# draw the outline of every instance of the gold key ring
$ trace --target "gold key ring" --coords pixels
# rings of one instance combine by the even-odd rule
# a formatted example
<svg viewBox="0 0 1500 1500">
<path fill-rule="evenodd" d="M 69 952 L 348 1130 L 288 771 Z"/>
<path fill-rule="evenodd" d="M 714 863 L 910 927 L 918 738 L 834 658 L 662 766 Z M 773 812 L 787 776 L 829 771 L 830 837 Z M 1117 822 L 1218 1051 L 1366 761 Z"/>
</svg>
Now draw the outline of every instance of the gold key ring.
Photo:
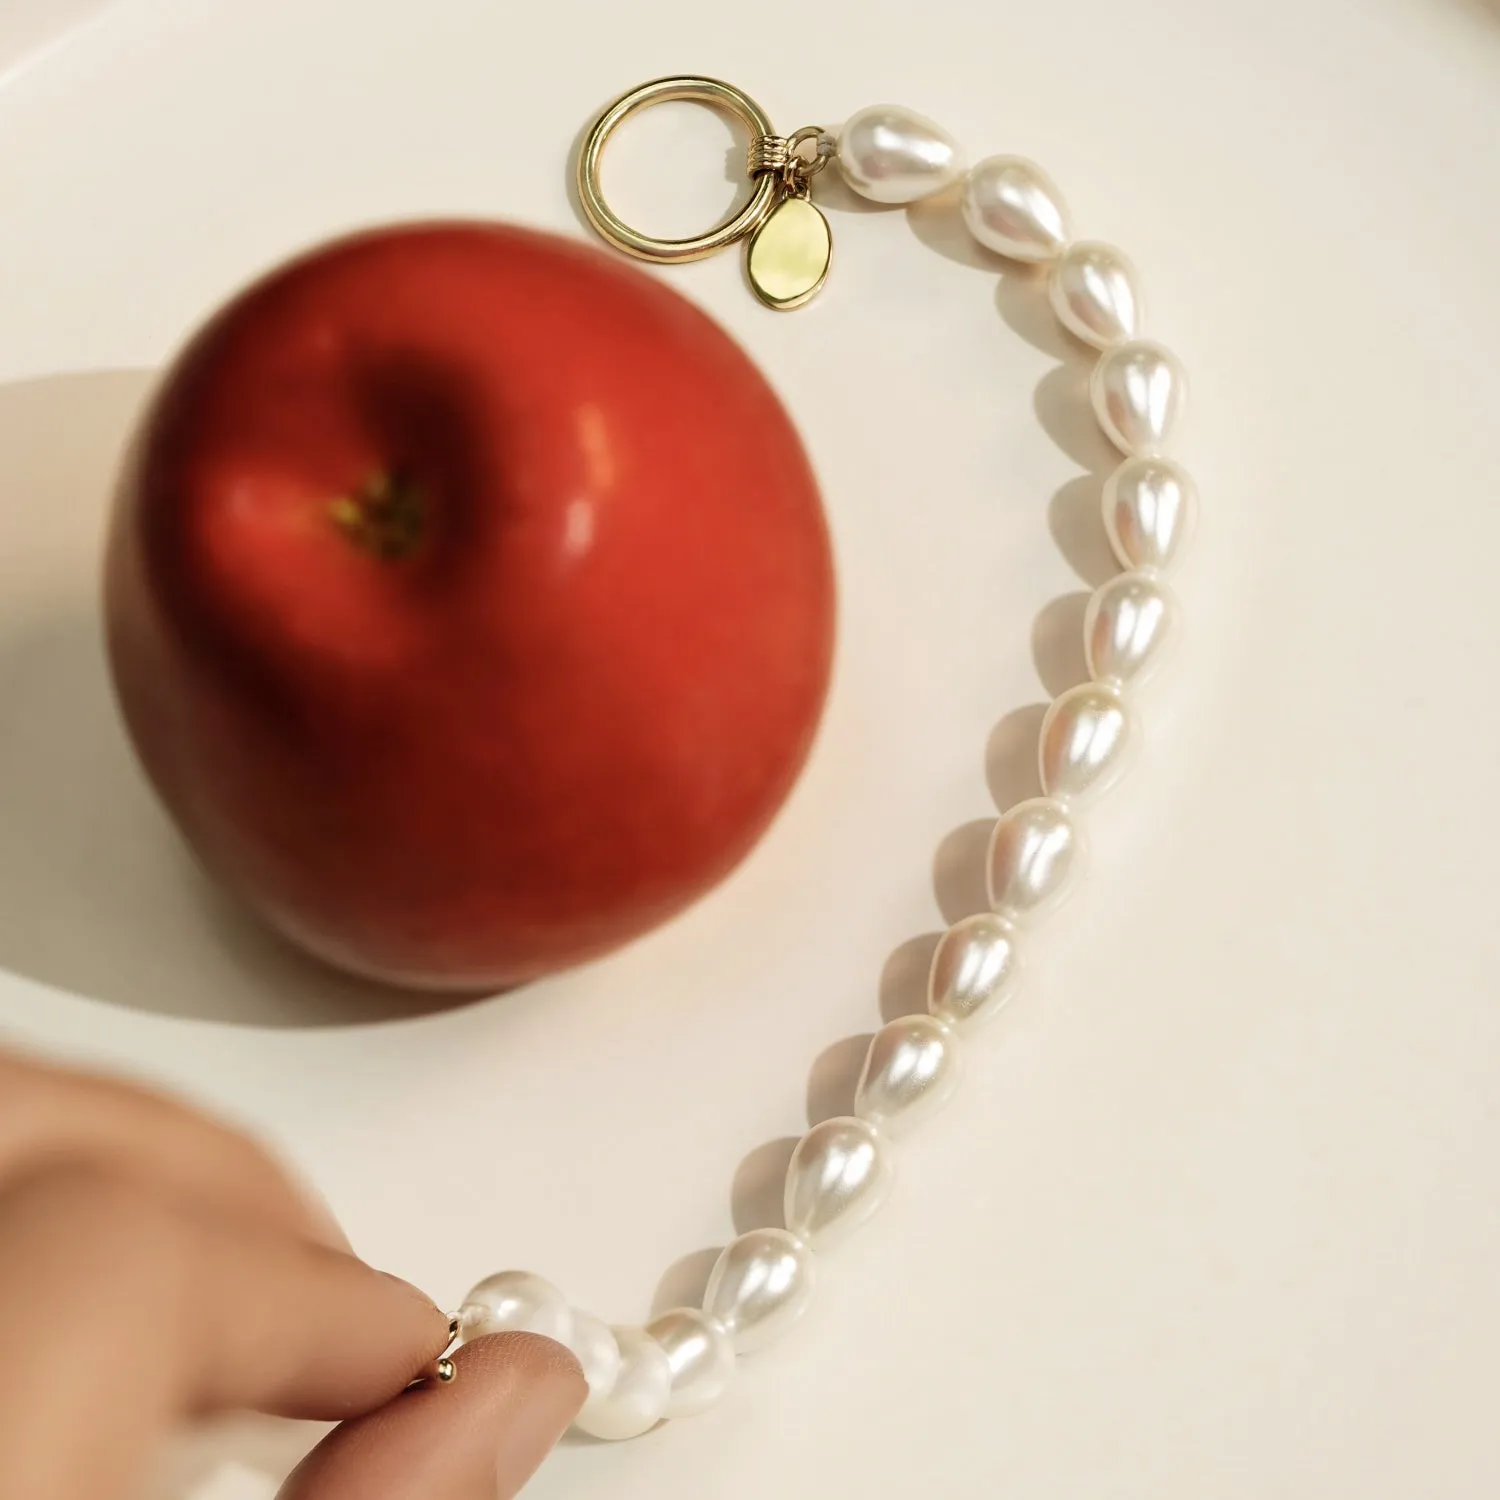
<svg viewBox="0 0 1500 1500">
<path fill-rule="evenodd" d="M 768 171 L 757 174 L 753 195 L 745 206 L 721 224 L 699 236 L 675 240 L 653 238 L 634 229 L 616 215 L 605 200 L 600 179 L 600 163 L 605 146 L 615 130 L 631 115 L 657 104 L 672 101 L 689 101 L 719 108 L 742 122 L 751 131 L 752 145 L 776 137 L 767 114 L 754 100 L 732 85 L 706 77 L 680 76 L 657 79 L 628 92 L 603 111 L 592 125 L 578 159 L 578 188 L 582 207 L 593 228 L 614 247 L 638 258 L 657 263 L 685 262 L 709 255 L 755 233 L 771 213 L 785 190 L 776 176 Z"/>
</svg>

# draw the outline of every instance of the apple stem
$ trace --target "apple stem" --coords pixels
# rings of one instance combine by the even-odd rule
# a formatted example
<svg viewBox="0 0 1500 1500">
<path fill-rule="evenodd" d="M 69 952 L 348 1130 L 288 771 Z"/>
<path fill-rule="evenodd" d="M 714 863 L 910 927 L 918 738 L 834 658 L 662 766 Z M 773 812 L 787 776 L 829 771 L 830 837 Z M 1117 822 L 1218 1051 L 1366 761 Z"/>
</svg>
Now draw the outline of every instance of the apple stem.
<svg viewBox="0 0 1500 1500">
<path fill-rule="evenodd" d="M 342 496 L 330 502 L 329 515 L 339 531 L 357 546 L 383 560 L 392 561 L 404 558 L 414 552 L 422 539 L 426 514 L 426 502 L 422 489 L 414 479 L 399 471 L 381 471 L 370 478 L 351 496 Z"/>
</svg>

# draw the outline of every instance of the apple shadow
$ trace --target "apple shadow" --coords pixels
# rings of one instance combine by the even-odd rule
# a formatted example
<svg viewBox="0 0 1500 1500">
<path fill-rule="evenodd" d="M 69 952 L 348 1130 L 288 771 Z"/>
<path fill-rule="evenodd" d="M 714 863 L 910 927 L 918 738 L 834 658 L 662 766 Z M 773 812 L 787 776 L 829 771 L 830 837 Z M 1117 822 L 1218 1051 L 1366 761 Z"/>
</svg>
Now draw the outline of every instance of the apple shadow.
<svg viewBox="0 0 1500 1500">
<path fill-rule="evenodd" d="M 342 975 L 304 957 L 245 914 L 200 873 L 149 789 L 116 712 L 104 650 L 97 577 L 108 500 L 120 454 L 153 380 L 145 371 L 75 373 L 0 386 L 0 762 L 0 968 L 52 987 L 134 1010 L 231 1024 L 276 1027 L 338 1026 L 398 1018 L 454 1000 L 406 995 Z"/>
</svg>

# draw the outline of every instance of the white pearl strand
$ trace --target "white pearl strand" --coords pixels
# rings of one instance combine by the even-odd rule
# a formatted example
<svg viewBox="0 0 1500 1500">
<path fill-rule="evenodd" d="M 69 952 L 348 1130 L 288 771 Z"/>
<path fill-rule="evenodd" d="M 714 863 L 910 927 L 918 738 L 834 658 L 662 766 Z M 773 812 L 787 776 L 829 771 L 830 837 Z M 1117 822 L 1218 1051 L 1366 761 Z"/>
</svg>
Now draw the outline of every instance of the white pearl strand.
<svg viewBox="0 0 1500 1500">
<path fill-rule="evenodd" d="M 1047 710 L 1039 740 L 1041 795 L 1011 808 L 997 822 L 988 851 L 989 912 L 960 921 L 941 938 L 931 966 L 927 1013 L 893 1020 L 873 1038 L 858 1085 L 854 1116 L 821 1122 L 800 1141 L 787 1168 L 783 1229 L 756 1229 L 725 1247 L 710 1277 L 702 1309 L 677 1309 L 642 1327 L 609 1327 L 531 1272 L 505 1271 L 476 1285 L 459 1311 L 462 1337 L 521 1329 L 568 1345 L 581 1362 L 590 1393 L 576 1426 L 598 1439 L 634 1438 L 666 1419 L 697 1414 L 716 1402 L 730 1383 L 737 1356 L 773 1343 L 802 1316 L 814 1292 L 819 1255 L 872 1217 L 892 1189 L 892 1141 L 946 1104 L 961 1079 L 961 1031 L 998 1011 L 1019 985 L 1024 928 L 1062 903 L 1081 872 L 1087 849 L 1077 810 L 1118 780 L 1140 735 L 1128 693 L 1153 670 L 1177 622 L 1178 603 L 1162 577 L 1186 544 L 1197 507 L 1195 484 L 1163 451 L 1180 421 L 1185 397 L 1185 372 L 1171 351 L 1142 337 L 1143 312 L 1138 273 L 1122 251 L 1095 241 L 1071 242 L 1070 215 L 1055 185 L 1034 162 L 1015 156 L 988 157 L 966 171 L 958 144 L 933 122 L 899 106 L 875 106 L 852 116 L 839 134 L 837 160 L 850 187 L 879 204 L 909 204 L 962 181 L 962 217 L 979 243 L 1010 259 L 1049 266 L 1047 295 L 1061 324 L 1100 353 L 1090 381 L 1091 404 L 1104 434 L 1127 457 L 1105 483 L 1102 520 L 1123 572 L 1095 591 L 1086 615 L 1085 646 L 1091 680 L 1060 695 Z"/>
</svg>

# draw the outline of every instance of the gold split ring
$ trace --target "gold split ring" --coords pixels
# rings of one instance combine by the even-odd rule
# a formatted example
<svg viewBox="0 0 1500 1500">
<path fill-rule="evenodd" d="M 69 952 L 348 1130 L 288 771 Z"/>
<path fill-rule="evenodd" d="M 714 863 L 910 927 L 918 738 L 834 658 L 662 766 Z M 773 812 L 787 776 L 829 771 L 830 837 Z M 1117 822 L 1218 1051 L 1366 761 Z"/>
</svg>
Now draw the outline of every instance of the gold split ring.
<svg viewBox="0 0 1500 1500">
<path fill-rule="evenodd" d="M 640 259 L 658 263 L 684 262 L 707 256 L 755 233 L 774 209 L 782 190 L 774 173 L 757 174 L 753 194 L 745 206 L 716 227 L 699 236 L 676 240 L 661 239 L 643 234 L 622 221 L 606 203 L 600 180 L 600 163 L 605 146 L 615 130 L 630 116 L 659 103 L 685 100 L 718 108 L 742 122 L 751 132 L 752 146 L 776 134 L 764 110 L 743 92 L 729 84 L 706 77 L 682 76 L 657 79 L 628 92 L 604 110 L 592 124 L 578 158 L 577 183 L 582 209 L 596 232 L 617 249 Z"/>
</svg>

